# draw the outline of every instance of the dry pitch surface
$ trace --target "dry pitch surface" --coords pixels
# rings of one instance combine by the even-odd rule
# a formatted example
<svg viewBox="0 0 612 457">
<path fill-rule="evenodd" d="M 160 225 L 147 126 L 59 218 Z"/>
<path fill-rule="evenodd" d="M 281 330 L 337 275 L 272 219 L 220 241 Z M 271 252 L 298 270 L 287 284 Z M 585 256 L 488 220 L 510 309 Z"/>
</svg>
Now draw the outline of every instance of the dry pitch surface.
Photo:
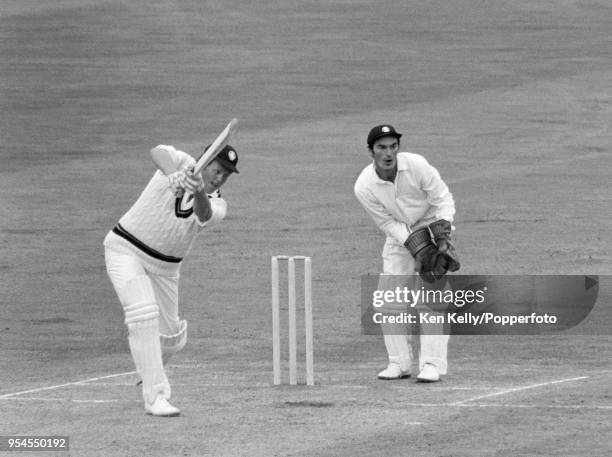
<svg viewBox="0 0 612 457">
<path fill-rule="evenodd" d="M 0 434 L 70 436 L 73 456 L 269 456 L 273 455 L 550 456 L 604 456 L 611 452 L 612 375 L 609 322 L 598 335 L 519 337 L 457 337 L 450 340 L 450 375 L 436 385 L 376 382 L 374 374 L 386 364 L 382 340 L 359 334 L 359 277 L 379 270 L 382 238 L 352 196 L 352 182 L 368 160 L 364 138 L 371 125 L 389 121 L 405 134 L 403 148 L 426 156 L 449 182 L 457 203 L 457 243 L 466 273 L 561 274 L 610 274 L 611 164 L 609 129 L 612 111 L 609 34 L 612 9 L 605 1 L 429 2 L 258 2 L 246 8 L 241 2 L 63 2 L 6 1 L 0 14 L 2 202 Z M 195 155 L 234 116 L 242 120 L 236 141 L 242 173 L 231 178 L 224 193 L 231 207 L 225 224 L 200 236 L 182 274 L 182 315 L 191 322 L 188 346 L 168 367 L 175 401 L 184 415 L 171 421 L 144 416 L 128 352 L 120 307 L 105 274 L 101 242 L 106 232 L 134 200 L 153 171 L 146 152 L 157 143 L 173 144 Z M 314 270 L 316 387 L 272 387 L 268 257 L 282 252 L 312 255 Z M 602 287 L 599 308 L 611 305 L 609 289 Z"/>
</svg>

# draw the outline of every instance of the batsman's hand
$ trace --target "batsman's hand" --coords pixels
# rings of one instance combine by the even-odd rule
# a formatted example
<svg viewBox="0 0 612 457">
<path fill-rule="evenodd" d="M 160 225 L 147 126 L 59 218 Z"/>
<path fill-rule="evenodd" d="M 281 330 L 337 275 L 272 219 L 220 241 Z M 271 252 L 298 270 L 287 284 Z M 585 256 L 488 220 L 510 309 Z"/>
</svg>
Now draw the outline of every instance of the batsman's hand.
<svg viewBox="0 0 612 457">
<path fill-rule="evenodd" d="M 170 174 L 168 177 L 169 186 L 173 193 L 178 197 L 182 196 L 185 192 L 194 193 L 198 192 L 205 186 L 201 175 L 194 175 L 193 170 L 181 170 Z"/>
<path fill-rule="evenodd" d="M 194 174 L 193 169 L 189 169 L 185 171 L 185 177 L 183 181 L 183 187 L 185 191 L 194 194 L 200 191 L 204 188 L 204 182 L 201 174 Z"/>
<path fill-rule="evenodd" d="M 167 176 L 168 180 L 168 184 L 174 195 L 178 197 L 184 193 L 184 190 L 182 186 L 182 182 L 185 174 L 184 171 L 177 171 L 172 173 Z"/>
</svg>

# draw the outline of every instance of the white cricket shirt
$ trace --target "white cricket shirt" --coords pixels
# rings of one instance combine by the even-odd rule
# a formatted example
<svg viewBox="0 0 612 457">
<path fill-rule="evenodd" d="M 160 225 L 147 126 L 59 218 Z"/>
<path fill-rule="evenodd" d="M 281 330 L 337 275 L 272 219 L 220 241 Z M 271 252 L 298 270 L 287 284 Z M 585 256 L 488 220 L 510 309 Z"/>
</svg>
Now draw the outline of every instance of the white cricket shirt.
<svg viewBox="0 0 612 457">
<path fill-rule="evenodd" d="M 221 221 L 226 215 L 227 205 L 224 199 L 220 198 L 219 192 L 209 195 L 212 212 L 211 218 L 203 224 L 199 221 L 193 209 L 193 199 L 191 195 L 186 194 L 181 197 L 176 197 L 169 186 L 168 178 L 162 171 L 157 170 L 133 206 L 120 218 L 119 223 L 113 231 L 127 240 L 136 248 L 160 259 L 166 257 L 171 261 L 180 261 L 189 251 L 194 240 L 203 227 L 208 227 Z M 171 146 L 159 145 L 168 151 L 178 171 L 195 165 L 195 159 L 186 153 Z"/>
<path fill-rule="evenodd" d="M 382 180 L 377 174 L 373 163 L 364 168 L 355 183 L 354 190 L 357 198 L 377 225 L 387 236 L 402 246 L 412 231 L 440 219 L 452 222 L 455 212 L 454 200 L 447 186 L 441 178 L 437 169 L 430 165 L 424 157 L 413 153 L 403 152 L 397 154 L 397 174 L 394 182 Z"/>
</svg>

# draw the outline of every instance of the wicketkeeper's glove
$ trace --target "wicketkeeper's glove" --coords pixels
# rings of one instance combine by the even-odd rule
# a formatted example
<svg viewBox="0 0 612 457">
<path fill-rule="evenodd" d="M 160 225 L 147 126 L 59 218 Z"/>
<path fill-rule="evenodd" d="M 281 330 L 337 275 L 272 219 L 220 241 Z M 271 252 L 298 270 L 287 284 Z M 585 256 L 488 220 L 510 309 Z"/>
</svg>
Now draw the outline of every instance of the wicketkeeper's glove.
<svg viewBox="0 0 612 457">
<path fill-rule="evenodd" d="M 451 222 L 442 219 L 430 224 L 429 228 L 434 237 L 435 242 L 439 253 L 440 254 L 436 260 L 436 265 L 434 265 L 434 274 L 439 275 L 443 275 L 448 271 L 454 272 L 460 269 L 460 264 L 454 247 L 451 241 Z"/>
<path fill-rule="evenodd" d="M 428 228 L 424 227 L 411 233 L 406 241 L 404 245 L 409 251 L 415 259 L 415 269 L 424 280 L 429 283 L 435 282 L 434 269 L 440 254 L 432 239 L 431 234 Z"/>
</svg>

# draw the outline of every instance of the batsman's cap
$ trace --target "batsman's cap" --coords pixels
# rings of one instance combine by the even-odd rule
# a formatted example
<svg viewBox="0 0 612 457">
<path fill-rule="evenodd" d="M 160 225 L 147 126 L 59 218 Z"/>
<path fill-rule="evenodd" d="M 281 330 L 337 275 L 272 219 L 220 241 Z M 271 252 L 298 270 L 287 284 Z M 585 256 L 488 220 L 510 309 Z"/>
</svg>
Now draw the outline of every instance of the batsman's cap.
<svg viewBox="0 0 612 457">
<path fill-rule="evenodd" d="M 230 145 L 226 145 L 218 154 L 215 159 L 225 168 L 233 172 L 238 174 L 239 172 L 236 167 L 238 160 L 238 155 L 235 149 Z M 209 145 L 205 148 L 205 152 L 206 150 L 212 145 Z"/>
<path fill-rule="evenodd" d="M 388 124 L 383 124 L 373 127 L 370 131 L 367 138 L 367 144 L 369 148 L 372 148 L 374 142 L 380 138 L 387 136 L 392 136 L 399 140 L 403 136 L 396 131 L 394 127 Z"/>
</svg>

